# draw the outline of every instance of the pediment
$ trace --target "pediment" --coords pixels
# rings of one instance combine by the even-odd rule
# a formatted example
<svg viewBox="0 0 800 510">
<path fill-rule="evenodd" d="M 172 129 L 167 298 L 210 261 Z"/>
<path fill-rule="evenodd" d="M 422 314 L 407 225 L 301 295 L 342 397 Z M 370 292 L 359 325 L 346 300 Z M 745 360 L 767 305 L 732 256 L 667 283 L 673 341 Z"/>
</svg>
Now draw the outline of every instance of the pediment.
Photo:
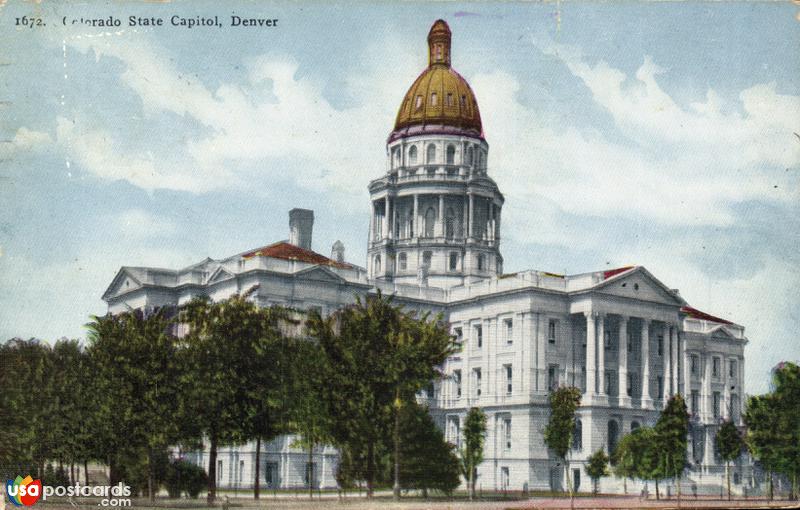
<svg viewBox="0 0 800 510">
<path fill-rule="evenodd" d="M 102 297 L 105 300 L 138 289 L 142 287 L 142 282 L 127 268 L 123 267 L 118 272 L 105 292 Z"/>
<path fill-rule="evenodd" d="M 206 283 L 211 284 L 216 283 L 235 278 L 235 275 L 223 267 L 221 266 L 214 271 L 208 279 Z"/>
<path fill-rule="evenodd" d="M 675 306 L 682 306 L 687 303 L 675 292 L 670 289 L 643 267 L 639 266 L 630 271 L 613 276 L 595 286 L 595 290 L 609 295 L 660 303 Z"/>
<path fill-rule="evenodd" d="M 712 337 L 718 338 L 729 339 L 737 339 L 737 336 L 730 333 L 724 325 L 720 325 L 712 329 L 710 333 Z"/>
<path fill-rule="evenodd" d="M 295 273 L 295 277 L 302 280 L 309 280 L 336 283 L 340 283 L 345 281 L 343 278 L 329 269 L 323 266 L 315 266 Z"/>
</svg>

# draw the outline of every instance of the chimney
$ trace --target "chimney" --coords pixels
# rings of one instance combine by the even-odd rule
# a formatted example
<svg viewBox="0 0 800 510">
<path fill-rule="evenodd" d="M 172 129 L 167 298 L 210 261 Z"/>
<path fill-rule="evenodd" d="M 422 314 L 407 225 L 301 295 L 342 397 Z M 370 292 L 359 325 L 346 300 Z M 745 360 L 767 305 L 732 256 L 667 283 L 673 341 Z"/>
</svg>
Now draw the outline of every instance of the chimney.
<svg viewBox="0 0 800 510">
<path fill-rule="evenodd" d="M 294 245 L 304 249 L 311 250 L 314 215 L 313 210 L 294 208 L 289 213 L 290 237 L 289 242 Z"/>
<path fill-rule="evenodd" d="M 345 263 L 345 248 L 343 243 L 339 239 L 332 245 L 331 254 L 331 259 L 337 262 L 341 263 Z"/>
</svg>

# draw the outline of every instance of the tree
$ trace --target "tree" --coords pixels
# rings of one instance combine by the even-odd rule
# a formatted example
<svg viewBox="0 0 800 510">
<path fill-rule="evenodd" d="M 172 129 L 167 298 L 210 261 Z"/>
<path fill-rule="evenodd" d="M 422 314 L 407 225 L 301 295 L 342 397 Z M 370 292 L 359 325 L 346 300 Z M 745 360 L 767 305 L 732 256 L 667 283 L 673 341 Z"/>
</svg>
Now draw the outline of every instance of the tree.
<svg viewBox="0 0 800 510">
<path fill-rule="evenodd" d="M 777 366 L 773 372 L 774 402 L 775 406 L 773 411 L 776 415 L 776 432 L 779 458 L 777 468 L 788 477 L 791 482 L 790 500 L 798 500 L 798 478 L 800 474 L 800 411 L 800 365 L 788 362 L 783 362 Z"/>
<path fill-rule="evenodd" d="M 90 343 L 88 348 L 92 361 L 97 388 L 98 413 L 108 428 L 99 432 L 104 438 L 105 453 L 110 457 L 125 451 L 138 453 L 143 462 L 148 495 L 153 500 L 157 491 L 157 469 L 162 462 L 160 458 L 167 447 L 180 440 L 179 404 L 183 401 L 180 384 L 183 371 L 182 358 L 179 354 L 177 339 L 172 333 L 173 322 L 171 309 L 157 309 L 147 313 L 139 310 L 96 318 L 88 325 Z M 111 459 L 112 464 L 119 462 Z"/>
<path fill-rule="evenodd" d="M 689 416 L 684 399 L 680 394 L 675 394 L 669 399 L 654 428 L 655 432 L 655 448 L 651 448 L 653 454 L 658 456 L 658 468 L 655 472 L 657 484 L 659 478 L 672 478 L 676 483 L 678 499 L 681 495 L 680 486 L 680 479 L 686 465 L 687 440 L 689 421 Z M 659 497 L 657 488 L 657 498 Z"/>
<path fill-rule="evenodd" d="M 329 435 L 337 446 L 347 451 L 351 468 L 364 473 L 368 494 L 371 498 L 378 473 L 377 469 L 379 454 L 388 443 L 394 443 L 395 459 L 399 460 L 398 415 L 403 403 L 412 401 L 415 394 L 438 375 L 437 367 L 452 353 L 453 342 L 439 316 L 431 321 L 427 315 L 418 317 L 393 305 L 392 300 L 379 295 L 358 299 L 354 305 L 339 310 L 326 319 L 315 312 L 310 313 L 307 325 L 308 335 L 321 346 L 326 358 L 325 366 L 329 367 L 324 391 L 331 415 Z M 397 482 L 399 471 L 397 462 L 395 468 Z M 363 461 L 363 469 L 356 467 Z"/>
<path fill-rule="evenodd" d="M 744 416 L 744 420 L 747 427 L 745 442 L 752 455 L 760 461 L 768 475 L 768 487 L 769 500 L 773 498 L 772 474 L 778 466 L 780 460 L 778 434 L 778 417 L 775 411 L 776 407 L 774 395 L 767 394 L 758 396 L 753 396 L 748 399 Z"/>
<path fill-rule="evenodd" d="M 227 300 L 212 302 L 206 298 L 196 298 L 180 311 L 180 322 L 188 325 L 190 333 L 183 339 L 187 368 L 182 382 L 186 391 L 185 406 L 194 423 L 209 441 L 208 493 L 207 502 L 212 505 L 216 497 L 216 476 L 217 450 L 219 445 L 244 442 L 248 439 L 267 436 L 273 433 L 269 410 L 272 405 L 263 401 L 271 397 L 262 393 L 273 383 L 275 351 L 279 349 L 281 336 L 275 329 L 275 318 L 268 309 L 261 309 L 249 298 L 255 287 L 242 294 L 233 295 Z"/>
<path fill-rule="evenodd" d="M 730 477 L 730 463 L 739 457 L 744 444 L 737 428 L 732 421 L 727 421 L 722 424 L 717 432 L 715 439 L 717 449 L 721 457 L 726 463 L 726 472 L 728 499 L 731 500 Z"/>
<path fill-rule="evenodd" d="M 599 449 L 587 459 L 588 461 L 586 468 L 587 473 L 592 480 L 593 484 L 593 494 L 597 494 L 598 490 L 598 482 L 601 477 L 608 475 L 608 465 L 609 459 L 602 448 Z"/>
<path fill-rule="evenodd" d="M 581 393 L 579 389 L 574 387 L 559 387 L 550 393 L 549 399 L 550 403 L 550 413 L 549 420 L 544 432 L 544 439 L 549 448 L 553 451 L 563 464 L 567 481 L 567 485 L 570 496 L 571 507 L 574 507 L 574 496 L 566 459 L 572 440 L 572 435 L 575 428 L 575 413 L 581 401 Z"/>
<path fill-rule="evenodd" d="M 486 414 L 479 408 L 474 407 L 469 410 L 466 416 L 464 424 L 464 445 L 461 451 L 461 463 L 462 473 L 467 481 L 471 500 L 475 498 L 476 489 L 475 484 L 478 465 L 483 461 L 483 446 L 486 434 Z"/>
<path fill-rule="evenodd" d="M 627 479 L 636 477 L 637 474 L 635 461 L 636 457 L 636 437 L 632 433 L 624 436 L 619 442 L 611 455 L 610 462 L 615 475 L 623 478 L 624 488 L 624 493 L 627 494 Z"/>
<path fill-rule="evenodd" d="M 455 453 L 455 447 L 446 441 L 443 434 L 433 421 L 428 409 L 412 401 L 401 407 L 400 418 L 400 477 L 403 489 L 422 489 L 423 497 L 427 498 L 429 490 L 436 490 L 449 495 L 459 484 L 460 467 L 458 458 Z"/>
</svg>

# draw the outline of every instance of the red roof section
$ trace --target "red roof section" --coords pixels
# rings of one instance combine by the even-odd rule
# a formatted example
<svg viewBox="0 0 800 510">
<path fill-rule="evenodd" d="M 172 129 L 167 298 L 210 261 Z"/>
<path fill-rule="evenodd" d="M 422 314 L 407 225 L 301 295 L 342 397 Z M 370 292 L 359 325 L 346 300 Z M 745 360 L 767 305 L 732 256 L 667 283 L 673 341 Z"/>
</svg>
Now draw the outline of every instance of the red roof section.
<svg viewBox="0 0 800 510">
<path fill-rule="evenodd" d="M 339 268 L 352 268 L 352 265 L 345 263 L 340 263 L 315 252 L 297 246 L 284 241 L 257 249 L 242 255 L 244 259 L 261 256 L 287 260 L 295 260 L 312 264 L 326 265 Z"/>
<path fill-rule="evenodd" d="M 698 310 L 692 307 L 687 305 L 682 307 L 681 311 L 685 313 L 692 318 L 714 322 L 724 324 L 733 324 L 732 322 L 721 318 L 716 317 Z"/>
<path fill-rule="evenodd" d="M 636 266 L 627 266 L 623 267 L 609 270 L 603 272 L 603 279 L 607 279 L 614 276 L 625 272 L 634 268 Z"/>
</svg>

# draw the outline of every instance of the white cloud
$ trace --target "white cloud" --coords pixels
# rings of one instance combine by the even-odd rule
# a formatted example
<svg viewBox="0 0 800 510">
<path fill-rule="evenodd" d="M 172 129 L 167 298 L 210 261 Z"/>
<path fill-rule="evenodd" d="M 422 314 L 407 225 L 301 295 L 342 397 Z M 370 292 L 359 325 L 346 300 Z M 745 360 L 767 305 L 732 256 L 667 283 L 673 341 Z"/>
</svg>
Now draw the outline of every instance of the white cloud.
<svg viewBox="0 0 800 510">
<path fill-rule="evenodd" d="M 164 236 L 177 233 L 177 226 L 172 222 L 163 218 L 154 215 L 142 209 L 129 209 L 119 214 L 116 218 L 115 222 L 118 230 L 126 237 L 138 239 Z"/>
</svg>

